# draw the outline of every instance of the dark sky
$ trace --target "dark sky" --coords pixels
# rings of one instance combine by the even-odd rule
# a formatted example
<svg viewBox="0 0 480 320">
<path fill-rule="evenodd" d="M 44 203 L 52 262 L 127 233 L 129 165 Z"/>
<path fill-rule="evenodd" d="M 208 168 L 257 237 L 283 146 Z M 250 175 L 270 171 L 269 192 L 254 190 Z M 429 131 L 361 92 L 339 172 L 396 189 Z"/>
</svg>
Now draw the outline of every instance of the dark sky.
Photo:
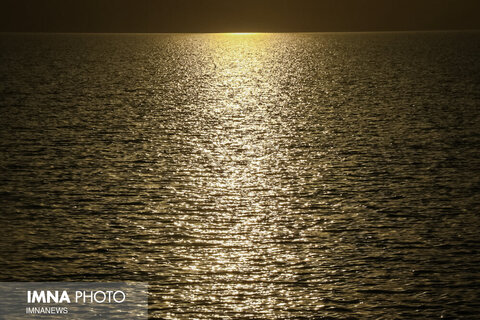
<svg viewBox="0 0 480 320">
<path fill-rule="evenodd" d="M 400 30 L 465 29 L 480 29 L 480 0 L 10 0 L 9 0 L 0 0 L 0 31 L 80 32 L 249 32 L 316 31 L 377 31 Z"/>
</svg>

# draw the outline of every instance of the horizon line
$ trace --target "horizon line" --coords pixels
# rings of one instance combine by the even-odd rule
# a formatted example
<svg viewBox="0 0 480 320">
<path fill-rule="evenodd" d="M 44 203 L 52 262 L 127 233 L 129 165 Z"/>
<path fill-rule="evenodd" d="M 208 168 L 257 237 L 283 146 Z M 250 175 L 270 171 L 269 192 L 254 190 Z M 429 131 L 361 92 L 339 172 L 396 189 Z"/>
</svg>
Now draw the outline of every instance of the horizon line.
<svg viewBox="0 0 480 320">
<path fill-rule="evenodd" d="M 110 31 L 106 32 L 102 31 L 0 31 L 0 34 L 229 34 L 244 35 L 267 34 L 283 34 L 290 33 L 303 34 L 326 33 L 324 34 L 333 33 L 401 33 L 424 32 L 480 32 L 480 28 L 478 29 L 422 29 L 400 30 L 366 30 L 344 31 L 222 31 L 195 31 L 181 32 L 177 31 L 163 32 L 141 32 L 119 31 Z"/>
</svg>

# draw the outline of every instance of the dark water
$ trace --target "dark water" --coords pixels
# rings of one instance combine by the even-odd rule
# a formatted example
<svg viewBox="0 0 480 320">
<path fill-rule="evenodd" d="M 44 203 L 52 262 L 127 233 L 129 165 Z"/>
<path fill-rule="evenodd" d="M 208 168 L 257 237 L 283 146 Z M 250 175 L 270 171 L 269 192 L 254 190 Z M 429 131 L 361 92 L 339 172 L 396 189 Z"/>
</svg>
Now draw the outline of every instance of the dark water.
<svg viewBox="0 0 480 320">
<path fill-rule="evenodd" d="M 473 319 L 480 314 L 480 33 L 444 33 L 197 35 L 0 35 L 0 211 L 0 281 L 95 281 L 134 280 L 150 282 L 150 313 L 152 319 L 413 319 Z"/>
</svg>

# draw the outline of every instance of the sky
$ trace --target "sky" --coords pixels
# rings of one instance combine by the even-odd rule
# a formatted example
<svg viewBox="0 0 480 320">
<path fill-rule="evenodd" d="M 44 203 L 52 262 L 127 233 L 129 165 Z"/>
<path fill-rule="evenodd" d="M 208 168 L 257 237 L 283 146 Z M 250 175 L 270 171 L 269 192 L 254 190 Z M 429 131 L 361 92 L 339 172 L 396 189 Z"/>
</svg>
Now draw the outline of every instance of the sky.
<svg viewBox="0 0 480 320">
<path fill-rule="evenodd" d="M 0 31 L 7 32 L 240 32 L 316 32 L 343 31 L 446 30 L 455 29 L 480 29 L 480 0 L 0 0 Z"/>
</svg>

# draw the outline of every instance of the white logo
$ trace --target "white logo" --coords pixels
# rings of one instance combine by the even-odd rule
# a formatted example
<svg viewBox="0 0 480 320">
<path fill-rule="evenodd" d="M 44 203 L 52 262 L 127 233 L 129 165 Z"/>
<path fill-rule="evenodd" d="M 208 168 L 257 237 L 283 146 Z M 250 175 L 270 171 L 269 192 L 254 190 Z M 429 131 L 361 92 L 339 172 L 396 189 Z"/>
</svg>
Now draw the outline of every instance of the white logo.
<svg viewBox="0 0 480 320">
<path fill-rule="evenodd" d="M 42 303 L 46 304 L 53 303 L 71 303 L 71 301 L 67 291 L 62 291 L 60 294 L 58 290 L 54 291 L 46 290 L 45 292 L 44 290 L 40 291 L 31 291 L 29 290 L 27 294 L 27 302 L 30 303 Z"/>
</svg>

